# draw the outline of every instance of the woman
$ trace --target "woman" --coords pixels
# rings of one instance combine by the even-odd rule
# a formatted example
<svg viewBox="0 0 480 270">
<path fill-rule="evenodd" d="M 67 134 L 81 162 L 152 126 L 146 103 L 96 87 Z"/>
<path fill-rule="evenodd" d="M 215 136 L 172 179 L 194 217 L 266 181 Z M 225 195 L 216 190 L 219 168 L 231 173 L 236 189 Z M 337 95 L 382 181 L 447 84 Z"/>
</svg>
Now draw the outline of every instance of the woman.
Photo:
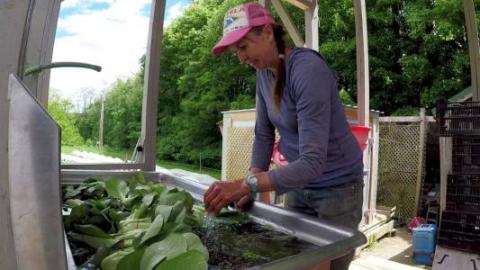
<svg viewBox="0 0 480 270">
<path fill-rule="evenodd" d="M 205 209 L 215 215 L 232 202 L 241 208 L 257 196 L 257 192 L 274 191 L 278 194 L 287 193 L 286 206 L 293 210 L 334 222 L 357 230 L 362 217 L 363 185 L 363 173 L 362 152 L 355 138 L 351 133 L 339 96 L 336 76 L 319 54 L 312 50 L 304 48 L 285 48 L 283 37 L 283 28 L 275 23 L 269 12 L 257 3 L 248 3 L 230 9 L 225 16 L 223 36 L 213 49 L 214 55 L 219 55 L 229 48 L 238 58 L 240 62 L 255 67 L 257 74 L 257 93 L 255 138 L 253 146 L 250 175 L 243 179 L 218 182 L 211 185 L 204 196 Z M 268 172 L 275 135 L 275 128 L 279 131 L 280 137 L 279 150 L 288 161 L 288 165 Z M 353 251 L 347 255 L 331 262 L 331 269 L 347 269 L 353 255 Z"/>
</svg>

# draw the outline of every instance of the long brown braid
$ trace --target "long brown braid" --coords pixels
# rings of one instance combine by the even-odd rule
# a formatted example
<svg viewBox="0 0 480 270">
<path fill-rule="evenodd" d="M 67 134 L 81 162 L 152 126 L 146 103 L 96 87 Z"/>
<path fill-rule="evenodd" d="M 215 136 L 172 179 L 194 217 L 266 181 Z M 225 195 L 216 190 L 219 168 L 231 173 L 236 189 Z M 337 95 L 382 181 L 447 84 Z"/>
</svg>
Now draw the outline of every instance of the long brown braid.
<svg viewBox="0 0 480 270">
<path fill-rule="evenodd" d="M 279 60 L 277 68 L 277 73 L 275 77 L 273 92 L 273 96 L 274 106 L 278 112 L 280 108 L 281 99 L 283 94 L 285 70 L 285 42 L 283 38 L 285 32 L 281 25 L 273 25 L 273 32 L 277 48 L 279 55 Z"/>
</svg>

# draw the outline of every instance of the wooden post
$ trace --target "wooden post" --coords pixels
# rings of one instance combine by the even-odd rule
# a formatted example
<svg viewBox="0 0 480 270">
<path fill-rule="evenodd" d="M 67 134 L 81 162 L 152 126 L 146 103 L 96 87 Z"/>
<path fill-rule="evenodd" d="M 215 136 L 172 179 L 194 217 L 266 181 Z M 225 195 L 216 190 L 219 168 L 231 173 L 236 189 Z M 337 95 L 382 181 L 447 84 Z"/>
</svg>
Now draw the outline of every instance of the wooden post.
<svg viewBox="0 0 480 270">
<path fill-rule="evenodd" d="M 424 155 L 426 131 L 426 126 L 425 109 L 421 107 L 420 112 L 420 124 L 419 147 L 419 151 L 417 165 L 417 177 L 415 201 L 414 216 L 418 215 L 418 211 L 419 207 L 421 190 L 423 175 L 424 168 L 423 163 L 424 159 Z"/>
<path fill-rule="evenodd" d="M 319 51 L 319 35 L 318 30 L 319 26 L 318 9 L 318 4 L 317 0 L 314 0 L 309 8 L 304 11 L 305 15 L 305 46 L 316 51 Z"/>
<path fill-rule="evenodd" d="M 103 141 L 104 129 L 104 110 L 105 96 L 103 93 L 102 97 L 101 110 L 100 114 L 99 129 L 99 146 L 98 146 L 101 153 L 103 153 L 104 139 Z"/>
<path fill-rule="evenodd" d="M 368 207 L 368 214 L 367 225 L 373 222 L 374 217 L 376 210 L 377 189 L 378 181 L 378 173 L 379 151 L 379 142 L 380 144 L 379 137 L 379 118 L 373 118 L 372 128 L 370 133 L 372 138 L 370 142 L 372 146 L 371 149 L 370 178 L 369 199 L 368 197 L 369 202 Z"/>
<path fill-rule="evenodd" d="M 470 59 L 471 75 L 472 93 L 472 97 L 473 101 L 480 101 L 480 89 L 479 91 L 480 83 L 480 51 L 478 33 L 476 21 L 475 9 L 474 5 L 473 0 L 463 0 L 465 17 L 465 22 L 467 33 L 469 53 Z"/>
<path fill-rule="evenodd" d="M 356 47 L 357 81 L 357 98 L 358 114 L 357 116 L 359 125 L 369 126 L 369 71 L 368 48 L 367 23 L 366 9 L 365 0 L 354 0 L 355 21 L 356 33 Z"/>
<path fill-rule="evenodd" d="M 286 1 L 293 5 L 303 10 L 307 10 L 308 9 L 312 6 L 312 2 L 318 1 L 316 0 L 288 0 Z"/>
<path fill-rule="evenodd" d="M 446 207 L 446 194 L 448 175 L 451 170 L 452 162 L 452 138 L 448 137 L 439 137 L 440 167 L 440 179 L 441 183 L 440 188 L 440 214 Z"/>
<path fill-rule="evenodd" d="M 228 159 L 229 133 L 230 128 L 231 130 L 232 124 L 232 120 L 230 115 L 227 111 L 223 113 L 222 140 L 222 153 L 221 180 L 227 180 L 227 171 L 231 168 L 228 168 L 227 157 Z"/>
<path fill-rule="evenodd" d="M 145 67 L 143 104 L 142 109 L 142 119 L 141 134 L 139 140 L 139 145 L 143 147 L 143 151 L 137 155 L 137 162 L 145 162 L 144 170 L 155 171 L 156 164 L 155 160 L 156 156 L 156 145 L 158 101 L 160 66 L 160 56 L 163 32 L 163 26 L 166 0 L 152 0 L 148 39 Z"/>
</svg>

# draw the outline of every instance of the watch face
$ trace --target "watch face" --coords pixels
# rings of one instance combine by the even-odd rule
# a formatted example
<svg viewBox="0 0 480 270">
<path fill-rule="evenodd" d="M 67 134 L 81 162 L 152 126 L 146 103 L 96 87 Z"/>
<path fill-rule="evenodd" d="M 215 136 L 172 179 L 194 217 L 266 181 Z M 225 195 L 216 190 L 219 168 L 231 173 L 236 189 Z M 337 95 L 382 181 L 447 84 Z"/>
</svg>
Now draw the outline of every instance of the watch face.
<svg viewBox="0 0 480 270">
<path fill-rule="evenodd" d="M 255 185 L 257 184 L 257 180 L 258 180 L 256 176 L 255 175 L 251 175 L 247 177 L 247 181 L 249 184 L 253 184 Z"/>
</svg>

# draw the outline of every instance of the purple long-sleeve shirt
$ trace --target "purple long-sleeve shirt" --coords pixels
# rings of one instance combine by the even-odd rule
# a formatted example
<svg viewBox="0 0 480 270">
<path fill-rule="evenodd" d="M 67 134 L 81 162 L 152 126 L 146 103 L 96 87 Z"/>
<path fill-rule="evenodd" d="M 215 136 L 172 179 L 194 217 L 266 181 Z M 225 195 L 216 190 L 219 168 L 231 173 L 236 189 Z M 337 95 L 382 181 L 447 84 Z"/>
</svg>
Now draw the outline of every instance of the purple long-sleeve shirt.
<svg viewBox="0 0 480 270">
<path fill-rule="evenodd" d="M 277 127 L 281 138 L 279 146 L 280 151 L 289 163 L 286 167 L 269 171 L 268 175 L 275 191 L 280 194 L 298 188 L 318 188 L 332 186 L 361 180 L 363 173 L 362 153 L 356 140 L 351 133 L 339 96 L 336 76 L 321 57 L 313 50 L 302 48 L 296 48 L 291 51 L 287 64 L 284 90 L 279 111 L 275 110 L 272 96 L 273 76 L 270 70 L 257 70 L 257 95 L 255 137 L 252 157 L 251 166 L 267 171 L 269 167 L 274 141 L 274 132 Z"/>
</svg>

